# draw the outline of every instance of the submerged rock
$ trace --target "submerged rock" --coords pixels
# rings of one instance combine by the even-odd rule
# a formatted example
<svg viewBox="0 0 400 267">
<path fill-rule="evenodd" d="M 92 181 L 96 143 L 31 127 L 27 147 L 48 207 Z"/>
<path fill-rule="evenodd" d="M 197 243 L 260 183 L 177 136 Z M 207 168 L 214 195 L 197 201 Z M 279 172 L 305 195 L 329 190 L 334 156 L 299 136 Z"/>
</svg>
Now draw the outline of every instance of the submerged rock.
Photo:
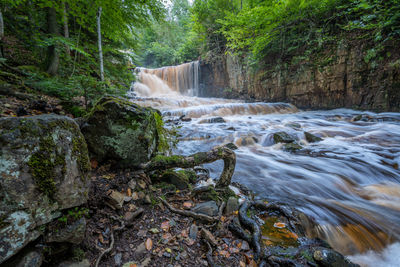
<svg viewBox="0 0 400 267">
<path fill-rule="evenodd" d="M 310 143 L 318 142 L 323 140 L 323 139 L 308 132 L 304 132 L 306 140 Z"/>
<path fill-rule="evenodd" d="M 221 117 L 215 117 L 206 119 L 200 121 L 199 123 L 225 123 L 226 121 Z"/>
<path fill-rule="evenodd" d="M 294 137 L 290 135 L 285 132 L 277 132 L 273 134 L 273 139 L 275 143 L 291 143 L 295 141 L 295 139 Z"/>
<path fill-rule="evenodd" d="M 41 235 L 43 230 L 41 226 L 48 223 L 60 215 L 60 210 L 78 206 L 86 202 L 88 197 L 89 181 L 87 174 L 90 169 L 86 144 L 77 124 L 68 117 L 52 115 L 43 115 L 24 118 L 0 118 L 0 218 L 0 263 L 16 253 L 27 244 Z"/>
<path fill-rule="evenodd" d="M 296 143 L 288 143 L 283 146 L 283 148 L 284 150 L 290 152 L 294 152 L 302 149 L 303 147 L 300 145 Z"/>
<path fill-rule="evenodd" d="M 162 118 L 159 112 L 151 108 L 144 108 L 132 103 L 126 99 L 122 98 L 108 96 L 101 99 L 94 107 L 90 113 L 86 118 L 86 123 L 82 126 L 82 131 L 87 141 L 90 153 L 99 161 L 110 160 L 115 160 L 120 167 L 136 167 L 143 163 L 147 162 L 157 152 L 161 152 L 168 149 L 168 144 L 165 139 Z"/>
</svg>

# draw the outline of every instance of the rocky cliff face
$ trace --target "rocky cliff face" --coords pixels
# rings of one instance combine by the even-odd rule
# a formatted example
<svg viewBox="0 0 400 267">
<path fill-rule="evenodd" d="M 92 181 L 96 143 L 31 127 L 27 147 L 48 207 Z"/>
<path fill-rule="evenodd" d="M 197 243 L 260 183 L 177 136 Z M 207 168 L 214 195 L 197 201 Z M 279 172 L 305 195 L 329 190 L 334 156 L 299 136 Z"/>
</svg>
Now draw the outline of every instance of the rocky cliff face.
<svg viewBox="0 0 400 267">
<path fill-rule="evenodd" d="M 349 108 L 374 110 L 379 111 L 400 111 L 400 71 L 398 58 L 391 56 L 392 60 L 370 61 L 368 64 L 365 60 L 365 49 L 358 46 L 343 45 L 332 51 L 328 51 L 317 60 L 304 60 L 296 64 L 290 64 L 283 66 L 272 63 L 261 70 L 253 71 L 243 63 L 243 59 L 228 55 L 215 63 L 201 63 L 201 96 L 210 96 L 247 99 L 271 102 L 289 102 L 300 108 L 325 109 L 344 107 Z"/>
</svg>

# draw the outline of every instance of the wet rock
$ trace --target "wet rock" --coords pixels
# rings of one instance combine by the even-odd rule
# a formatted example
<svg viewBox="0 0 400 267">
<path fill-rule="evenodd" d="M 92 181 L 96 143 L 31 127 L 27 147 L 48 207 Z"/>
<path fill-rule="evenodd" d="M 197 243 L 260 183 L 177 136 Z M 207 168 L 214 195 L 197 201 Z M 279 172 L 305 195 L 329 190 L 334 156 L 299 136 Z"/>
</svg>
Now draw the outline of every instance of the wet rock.
<svg viewBox="0 0 400 267">
<path fill-rule="evenodd" d="M 228 127 L 227 130 L 234 131 L 235 131 L 237 130 L 233 127 Z"/>
<path fill-rule="evenodd" d="M 63 262 L 56 266 L 61 267 L 90 267 L 90 263 L 88 259 L 85 259 L 79 262 L 67 261 Z"/>
<path fill-rule="evenodd" d="M 192 224 L 189 230 L 189 237 L 194 240 L 198 239 L 197 238 L 198 230 L 198 226 L 194 224 Z"/>
<path fill-rule="evenodd" d="M 293 122 L 285 124 L 286 127 L 289 127 L 297 130 L 301 128 L 301 125 L 298 123 Z"/>
<path fill-rule="evenodd" d="M 218 206 L 215 201 L 207 201 L 209 202 L 204 202 L 196 205 L 192 210 L 192 211 L 210 216 L 214 216 L 218 215 Z"/>
<path fill-rule="evenodd" d="M 77 124 L 68 117 L 52 115 L 42 115 L 23 118 L 0 118 L 0 125 L 0 212 L 3 226 L 0 230 L 0 263 L 13 255 L 31 241 L 36 239 L 41 233 L 42 225 L 47 224 L 60 215 L 60 210 L 69 208 L 83 204 L 87 201 L 89 186 L 88 172 L 90 168 L 86 144 Z"/>
<path fill-rule="evenodd" d="M 273 139 L 275 143 L 292 143 L 296 140 L 295 139 L 294 137 L 290 135 L 285 132 L 278 132 L 273 134 Z"/>
<path fill-rule="evenodd" d="M 304 132 L 306 140 L 310 143 L 319 142 L 323 140 L 323 139 L 312 134 L 308 132 Z"/>
<path fill-rule="evenodd" d="M 313 255 L 313 257 L 317 262 L 323 266 L 330 267 L 359 267 L 359 265 L 352 263 L 345 258 L 344 256 L 337 252 L 330 249 L 319 247 L 321 248 L 315 248 Z"/>
<path fill-rule="evenodd" d="M 166 145 L 158 142 L 165 139 L 160 138 L 161 132 L 159 132 L 162 120 L 160 113 L 152 108 L 144 108 L 132 103 L 126 99 L 122 98 L 108 96 L 102 98 L 94 107 L 86 118 L 86 124 L 81 128 L 88 144 L 89 150 L 99 162 L 106 160 L 114 160 L 121 167 L 137 167 L 141 164 L 146 162 L 158 151 L 166 150 Z"/>
<path fill-rule="evenodd" d="M 231 215 L 233 212 L 238 210 L 239 208 L 239 203 L 237 198 L 235 197 L 229 197 L 229 198 L 226 205 L 225 211 L 225 215 Z"/>
<path fill-rule="evenodd" d="M 75 244 L 80 244 L 83 240 L 85 236 L 86 224 L 86 219 L 83 217 L 78 220 L 62 228 L 58 228 L 54 230 L 53 230 L 46 234 L 46 241 L 49 242 L 60 242 L 58 243 L 65 242 Z"/>
<path fill-rule="evenodd" d="M 108 199 L 109 204 L 113 206 L 113 207 L 117 209 L 121 209 L 123 206 L 125 198 L 125 195 L 115 190 L 111 190 L 109 194 L 108 195 L 109 201 Z"/>
<path fill-rule="evenodd" d="M 233 143 L 228 143 L 224 145 L 226 147 L 232 150 L 235 150 L 239 148 Z"/>
<path fill-rule="evenodd" d="M 300 145 L 296 143 L 288 143 L 283 146 L 283 148 L 284 150 L 290 152 L 294 152 L 302 149 L 303 147 Z"/>
<path fill-rule="evenodd" d="M 246 251 L 250 250 L 250 247 L 247 241 L 243 240 L 242 243 L 241 247 L 240 248 L 241 250 Z"/>
<path fill-rule="evenodd" d="M 199 123 L 225 123 L 226 121 L 221 117 L 215 117 L 206 119 L 200 121 Z"/>
</svg>

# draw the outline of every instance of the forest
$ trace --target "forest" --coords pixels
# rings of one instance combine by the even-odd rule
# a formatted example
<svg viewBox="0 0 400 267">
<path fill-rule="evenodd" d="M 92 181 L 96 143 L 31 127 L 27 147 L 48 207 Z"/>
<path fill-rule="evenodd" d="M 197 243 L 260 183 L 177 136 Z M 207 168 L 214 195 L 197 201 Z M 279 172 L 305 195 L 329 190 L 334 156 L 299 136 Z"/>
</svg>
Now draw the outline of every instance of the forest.
<svg viewBox="0 0 400 267">
<path fill-rule="evenodd" d="M 139 1 L 84 1 L 4 0 L 0 7 L 1 65 L 15 67 L 25 74 L 21 86 L 29 90 L 37 90 L 62 97 L 68 100 L 78 96 L 84 96 L 89 104 L 103 94 L 109 92 L 126 92 L 133 78 L 129 69 L 140 66 L 157 67 L 180 64 L 201 58 L 208 62 L 229 53 L 243 57 L 251 68 L 261 69 L 272 60 L 276 64 L 292 64 L 317 55 L 325 48 L 337 46 L 346 39 L 362 40 L 365 44 L 365 61 L 376 64 L 390 57 L 390 49 L 400 37 L 400 6 L 397 0 L 382 1 L 376 0 L 325 0 L 321 1 L 305 0 L 265 1 L 243 0 L 214 0 L 196 1 L 176 0 L 166 3 L 153 0 Z M 2 79 L 12 79 L 3 71 Z M 99 37 L 101 45 L 103 51 L 99 52 Z"/>
</svg>

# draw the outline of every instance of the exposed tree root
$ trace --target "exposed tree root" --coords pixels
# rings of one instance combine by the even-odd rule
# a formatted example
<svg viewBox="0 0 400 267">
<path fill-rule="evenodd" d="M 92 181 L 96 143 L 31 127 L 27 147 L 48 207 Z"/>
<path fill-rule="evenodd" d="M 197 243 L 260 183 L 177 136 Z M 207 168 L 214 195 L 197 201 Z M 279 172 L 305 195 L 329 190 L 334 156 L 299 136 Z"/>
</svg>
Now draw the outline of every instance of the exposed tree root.
<svg viewBox="0 0 400 267">
<path fill-rule="evenodd" d="M 247 216 L 247 210 L 252 206 L 253 202 L 245 201 L 242 205 L 239 210 L 239 219 L 241 224 L 246 228 L 252 232 L 252 236 L 250 244 L 251 244 L 254 250 L 254 256 L 255 260 L 258 260 L 260 255 L 261 249 L 260 243 L 261 231 L 259 226 L 256 221 L 255 221 Z"/>
<path fill-rule="evenodd" d="M 95 265 L 95 267 L 98 267 L 101 260 L 104 255 L 112 251 L 112 250 L 114 246 L 115 238 L 114 240 L 114 235 L 112 227 L 111 228 L 110 234 L 111 242 L 109 248 L 103 250 L 97 259 Z M 125 224 L 122 224 L 121 226 L 113 230 L 115 231 L 119 231 L 125 228 Z"/>
<path fill-rule="evenodd" d="M 210 267 L 214 267 L 216 266 L 213 260 L 212 254 L 213 252 L 212 246 L 209 244 L 210 243 L 206 241 L 205 243 L 207 244 L 208 248 L 207 254 L 206 255 L 208 264 Z"/>
<path fill-rule="evenodd" d="M 213 149 L 207 152 L 200 152 L 193 154 L 189 156 L 184 156 L 156 157 L 149 162 L 143 165 L 143 169 L 147 172 L 157 170 L 165 170 L 173 168 L 192 168 L 199 165 L 207 163 L 211 163 L 218 160 L 222 159 L 224 162 L 224 168 L 216 185 L 217 189 L 218 188 L 228 187 L 230 185 L 232 176 L 234 172 L 236 161 L 236 156 L 234 152 L 226 147 L 222 146 Z"/>
<path fill-rule="evenodd" d="M 166 205 L 171 212 L 176 213 L 181 215 L 191 217 L 200 220 L 205 221 L 210 223 L 215 222 L 220 220 L 220 217 L 213 217 L 203 214 L 197 213 L 190 211 L 183 210 L 177 209 L 171 206 L 168 202 L 161 198 L 158 198 L 164 203 L 162 204 Z"/>
</svg>

